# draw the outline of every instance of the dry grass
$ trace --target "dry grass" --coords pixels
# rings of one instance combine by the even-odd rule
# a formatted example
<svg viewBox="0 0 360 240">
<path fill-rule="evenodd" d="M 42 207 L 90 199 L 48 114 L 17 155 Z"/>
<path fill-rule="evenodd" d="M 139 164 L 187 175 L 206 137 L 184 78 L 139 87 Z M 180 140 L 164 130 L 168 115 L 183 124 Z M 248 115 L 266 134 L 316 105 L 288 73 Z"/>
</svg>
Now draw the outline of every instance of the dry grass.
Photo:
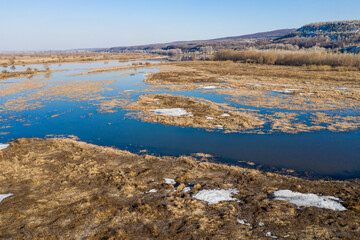
<svg viewBox="0 0 360 240">
<path fill-rule="evenodd" d="M 231 50 L 221 50 L 213 54 L 213 59 L 216 61 L 225 61 L 230 60 L 236 62 L 243 62 L 263 64 L 274 65 L 300 66 L 305 65 L 325 65 L 333 67 L 338 67 L 334 69 L 338 71 L 342 67 L 349 68 L 353 70 L 360 70 L 360 55 L 348 54 L 330 54 L 326 53 L 306 52 L 272 52 L 268 51 L 246 50 L 239 51 Z"/>
<path fill-rule="evenodd" d="M 126 109 L 134 111 L 141 111 L 141 115 L 136 115 L 147 122 L 156 122 L 168 125 L 187 126 L 210 129 L 224 129 L 231 132 L 240 131 L 246 129 L 251 129 L 259 127 L 264 124 L 264 121 L 258 118 L 256 114 L 229 107 L 224 104 L 219 104 L 203 99 L 180 96 L 174 96 L 167 94 L 154 94 L 150 95 L 141 95 L 138 100 L 125 106 Z M 187 111 L 192 116 L 186 115 L 180 117 L 159 115 L 151 112 L 151 110 L 158 109 L 168 109 L 171 108 L 181 108 Z M 224 114 L 227 116 L 222 116 Z"/>
<path fill-rule="evenodd" d="M 106 87 L 116 81 L 112 80 L 84 81 L 79 80 L 56 82 L 55 86 L 51 78 L 31 78 L 24 80 L 6 84 L 4 88 L 0 89 L 0 97 L 15 95 L 7 100 L 0 105 L 0 112 L 7 111 L 20 111 L 34 109 L 43 106 L 44 101 L 52 101 L 57 100 L 60 98 L 68 98 L 75 101 L 85 100 L 90 101 L 101 99 L 101 94 L 105 89 L 109 89 Z M 31 92 L 27 95 L 23 96 L 18 94 L 27 91 Z"/>
<path fill-rule="evenodd" d="M 50 74 L 56 71 L 54 70 L 40 70 L 34 71 L 36 70 L 30 70 L 32 71 L 27 71 L 9 72 L 0 72 L 0 80 L 10 79 L 11 78 L 20 78 L 25 77 L 30 78 L 37 75 L 48 74 Z"/>
<path fill-rule="evenodd" d="M 154 54 L 145 54 L 133 53 L 129 54 L 121 53 L 103 53 L 87 52 L 85 53 L 54 53 L 32 54 L 0 54 L 0 66 L 4 66 L 9 67 L 16 65 L 42 64 L 68 63 L 83 62 L 106 61 L 118 61 L 125 62 L 133 60 L 141 60 L 162 57 Z"/>
<path fill-rule="evenodd" d="M 92 145 L 67 139 L 20 139 L 11 143 L 10 147 L 0 152 L 0 193 L 11 193 L 15 194 L 0 203 L 0 238 L 9 239 L 181 239 L 267 239 L 266 233 L 270 232 L 279 238 L 289 235 L 288 239 L 358 239 L 360 223 L 359 198 L 360 186 L 357 181 L 312 181 L 237 167 L 196 161 L 190 157 L 158 157 L 146 155 L 141 156 L 124 151 Z M 279 189 L 290 189 L 294 191 L 335 196 L 343 200 L 342 204 L 350 210 L 339 212 L 313 207 L 300 209 L 290 203 L 271 199 L 272 192 Z M 202 189 L 214 189 L 217 188 L 235 188 L 240 192 L 234 196 L 242 201 L 221 202 L 213 205 L 194 199 L 191 195 Z M 175 189 L 174 185 L 165 184 L 163 178 L 174 178 L 179 185 Z M 195 186 L 187 194 L 181 191 L 190 182 Z M 245 219 L 250 223 L 251 227 L 237 223 L 237 219 Z M 157 189 L 156 193 L 144 193 L 151 189 Z"/>
<path fill-rule="evenodd" d="M 266 121 L 271 123 L 272 131 L 279 131 L 291 133 L 308 132 L 317 130 L 344 131 L 357 129 L 360 125 L 360 116 L 339 116 L 335 114 L 331 116 L 332 122 L 328 122 L 321 118 L 316 121 L 304 122 L 299 121 L 300 115 L 292 116 L 292 110 L 311 111 L 316 115 L 318 111 L 347 109 L 360 110 L 360 71 L 347 71 L 341 72 L 324 69 L 316 71 L 309 70 L 308 67 L 283 66 L 235 63 L 230 61 L 218 62 L 211 61 L 207 62 L 200 62 L 184 62 L 172 64 L 174 70 L 166 70 L 148 75 L 146 81 L 152 88 L 166 88 L 170 90 L 190 90 L 201 89 L 206 92 L 225 95 L 228 101 L 248 106 L 259 108 L 288 110 L 282 115 L 266 115 L 261 117 Z M 214 89 L 203 90 L 210 86 L 215 87 Z"/>
</svg>

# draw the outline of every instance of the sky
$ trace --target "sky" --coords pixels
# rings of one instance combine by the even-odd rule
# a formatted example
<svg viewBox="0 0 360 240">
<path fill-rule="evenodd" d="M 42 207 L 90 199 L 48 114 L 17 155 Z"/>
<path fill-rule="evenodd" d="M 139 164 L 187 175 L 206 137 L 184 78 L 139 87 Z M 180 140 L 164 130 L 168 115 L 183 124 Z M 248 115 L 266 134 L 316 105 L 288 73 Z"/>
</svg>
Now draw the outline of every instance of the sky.
<svg viewBox="0 0 360 240">
<path fill-rule="evenodd" d="M 101 48 L 119 46 L 128 46 L 155 43 L 190 40 L 201 40 L 231 36 L 236 36 L 253 33 L 288 28 L 297 28 L 309 23 L 323 21 L 348 20 L 360 19 L 360 0 L 303 0 L 299 1 L 279 0 L 216 0 L 74 0 L 0 0 L 0 21 L 2 25 L 0 29 L 0 51 L 58 50 L 85 48 Z"/>
</svg>

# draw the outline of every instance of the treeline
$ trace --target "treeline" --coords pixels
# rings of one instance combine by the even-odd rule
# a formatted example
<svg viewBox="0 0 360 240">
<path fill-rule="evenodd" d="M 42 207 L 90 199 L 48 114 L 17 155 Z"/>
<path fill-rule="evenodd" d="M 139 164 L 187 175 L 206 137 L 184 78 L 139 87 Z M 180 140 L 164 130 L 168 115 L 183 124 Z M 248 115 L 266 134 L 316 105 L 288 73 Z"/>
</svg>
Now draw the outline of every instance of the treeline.
<svg viewBox="0 0 360 240">
<path fill-rule="evenodd" d="M 213 54 L 213 60 L 218 61 L 226 61 L 228 60 L 236 62 L 242 62 L 262 64 L 277 65 L 301 66 L 305 65 L 309 66 L 311 65 L 315 65 L 319 66 L 324 65 L 335 67 L 343 66 L 344 67 L 351 67 L 360 68 L 360 55 L 348 54 L 323 53 L 309 52 L 272 52 L 268 51 L 248 50 L 242 50 L 238 51 L 234 50 L 220 50 Z"/>
</svg>

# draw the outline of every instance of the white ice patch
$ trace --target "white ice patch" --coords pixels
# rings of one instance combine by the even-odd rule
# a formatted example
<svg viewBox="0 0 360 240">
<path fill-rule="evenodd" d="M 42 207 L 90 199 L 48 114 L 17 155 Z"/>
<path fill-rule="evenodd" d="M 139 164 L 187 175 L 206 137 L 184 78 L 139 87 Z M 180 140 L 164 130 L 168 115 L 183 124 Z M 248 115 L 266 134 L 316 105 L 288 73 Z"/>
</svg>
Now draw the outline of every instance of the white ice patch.
<svg viewBox="0 0 360 240">
<path fill-rule="evenodd" d="M 223 129 L 223 126 L 221 125 L 213 125 L 219 129 Z"/>
<path fill-rule="evenodd" d="M 271 232 L 267 232 L 265 235 L 265 236 L 270 237 L 275 239 L 278 237 L 273 235 L 272 234 Z"/>
<path fill-rule="evenodd" d="M 211 120 L 215 118 L 212 117 L 206 116 L 206 119 Z"/>
<path fill-rule="evenodd" d="M 237 222 L 240 224 L 248 226 L 251 226 L 250 223 L 248 223 L 246 219 L 237 219 Z"/>
<path fill-rule="evenodd" d="M 347 209 L 341 205 L 338 201 L 340 201 L 339 199 L 332 196 L 319 196 L 315 194 L 309 193 L 310 194 L 305 194 L 297 192 L 294 192 L 290 190 L 278 190 L 273 193 L 275 197 L 275 200 L 282 200 L 290 202 L 298 206 L 309 207 L 313 206 L 315 207 L 329 209 L 337 211 L 343 211 Z"/>
<path fill-rule="evenodd" d="M 181 108 L 172 108 L 168 109 L 155 109 L 150 111 L 152 112 L 159 115 L 170 116 L 175 116 L 177 117 L 189 114 L 185 109 Z"/>
<path fill-rule="evenodd" d="M 0 202 L 6 198 L 11 196 L 14 195 L 10 193 L 8 194 L 0 194 Z"/>
<path fill-rule="evenodd" d="M 299 95 L 314 95 L 316 93 L 299 93 Z"/>
<path fill-rule="evenodd" d="M 186 193 L 190 191 L 192 189 L 189 187 L 184 187 L 182 191 L 184 193 Z"/>
<path fill-rule="evenodd" d="M 224 117 L 229 117 L 230 115 L 226 113 L 225 113 L 220 116 Z"/>
<path fill-rule="evenodd" d="M 152 189 L 146 192 L 147 193 L 154 193 L 158 191 L 156 189 Z"/>
<path fill-rule="evenodd" d="M 10 145 L 8 144 L 0 144 L 0 150 L 2 150 L 8 147 Z"/>
<path fill-rule="evenodd" d="M 174 179 L 168 178 L 164 178 L 166 184 L 175 184 L 176 183 Z"/>
<path fill-rule="evenodd" d="M 301 90 L 299 89 L 286 89 L 282 90 L 274 90 L 274 92 L 287 93 L 292 93 L 297 90 Z"/>
<path fill-rule="evenodd" d="M 239 201 L 238 199 L 234 198 L 231 197 L 232 194 L 234 194 L 238 193 L 238 190 L 234 189 L 230 189 L 226 190 L 222 189 L 215 189 L 213 190 L 202 190 L 195 194 L 191 196 L 195 198 L 196 199 L 206 201 L 210 204 L 216 204 L 220 202 L 221 201 Z"/>
<path fill-rule="evenodd" d="M 216 89 L 218 87 L 214 86 L 204 86 L 203 89 Z"/>
</svg>

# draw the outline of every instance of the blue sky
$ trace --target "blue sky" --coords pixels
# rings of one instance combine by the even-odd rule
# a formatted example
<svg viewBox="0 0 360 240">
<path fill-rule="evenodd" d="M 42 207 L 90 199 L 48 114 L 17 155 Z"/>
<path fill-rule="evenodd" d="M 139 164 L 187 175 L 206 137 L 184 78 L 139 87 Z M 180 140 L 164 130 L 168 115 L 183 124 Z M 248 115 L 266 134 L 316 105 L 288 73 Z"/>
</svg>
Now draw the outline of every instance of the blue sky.
<svg viewBox="0 0 360 240">
<path fill-rule="evenodd" d="M 360 0 L 303 0 L 299 1 L 271 0 L 246 1 L 238 0 L 134 0 L 130 1 L 118 0 L 0 0 L 0 18 L 2 25 L 0 29 L 0 51 L 19 50 L 46 50 L 122 46 L 175 41 L 205 39 L 239 35 L 285 28 L 296 28 L 308 23 L 321 21 L 344 20 L 360 19 Z"/>
</svg>

